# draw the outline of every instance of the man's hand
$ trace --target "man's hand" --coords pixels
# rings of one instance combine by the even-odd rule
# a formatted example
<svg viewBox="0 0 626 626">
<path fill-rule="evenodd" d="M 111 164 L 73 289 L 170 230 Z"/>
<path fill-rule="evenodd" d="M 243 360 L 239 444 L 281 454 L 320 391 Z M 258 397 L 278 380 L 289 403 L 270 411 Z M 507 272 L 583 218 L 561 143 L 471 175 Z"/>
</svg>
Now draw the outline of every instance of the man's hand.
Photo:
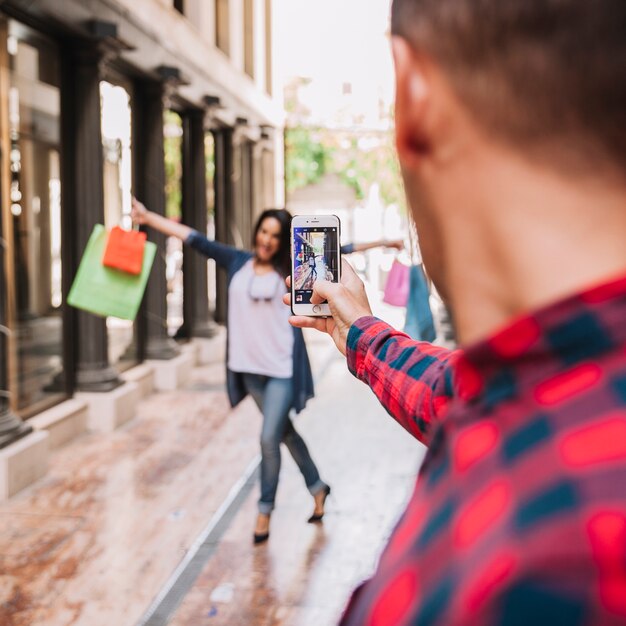
<svg viewBox="0 0 626 626">
<path fill-rule="evenodd" d="M 292 316 L 289 321 L 293 326 L 301 328 L 313 328 L 329 334 L 342 354 L 346 355 L 346 346 L 348 333 L 353 323 L 362 317 L 372 315 L 363 283 L 346 260 L 342 261 L 342 274 L 340 283 L 333 283 L 326 281 L 315 281 L 311 304 L 319 304 L 327 300 L 333 318 L 326 318 L 302 316 Z M 289 292 L 284 298 L 285 304 L 291 306 L 291 296 Z M 290 288 L 290 277 L 286 283 Z"/>
</svg>

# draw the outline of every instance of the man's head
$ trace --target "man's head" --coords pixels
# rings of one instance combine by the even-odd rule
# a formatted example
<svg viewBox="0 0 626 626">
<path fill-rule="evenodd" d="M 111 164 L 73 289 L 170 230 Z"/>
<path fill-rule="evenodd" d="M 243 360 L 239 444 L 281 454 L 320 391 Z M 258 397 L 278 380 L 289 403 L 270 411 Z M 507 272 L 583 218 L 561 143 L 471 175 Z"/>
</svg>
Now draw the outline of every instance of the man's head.
<svg viewBox="0 0 626 626">
<path fill-rule="evenodd" d="M 397 145 L 408 194 L 424 246 L 427 265 L 437 283 L 438 265 L 437 254 L 447 245 L 440 236 L 451 207 L 442 206 L 440 195 L 434 199 L 432 186 L 439 165 L 450 165 L 446 183 L 452 187 L 459 182 L 455 177 L 454 155 L 475 156 L 473 145 L 480 142 L 500 147 L 504 152 L 563 177 L 592 176 L 626 181 L 626 4 L 625 0 L 418 0 L 393 0 L 391 19 L 397 82 L 396 105 Z"/>
</svg>

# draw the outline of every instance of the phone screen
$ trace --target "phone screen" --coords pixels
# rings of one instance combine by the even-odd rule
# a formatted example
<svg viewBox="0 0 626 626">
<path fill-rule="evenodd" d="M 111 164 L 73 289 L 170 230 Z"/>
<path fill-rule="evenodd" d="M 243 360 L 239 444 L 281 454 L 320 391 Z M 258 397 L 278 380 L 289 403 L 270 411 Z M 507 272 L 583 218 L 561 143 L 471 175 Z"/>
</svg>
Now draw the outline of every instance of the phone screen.
<svg viewBox="0 0 626 626">
<path fill-rule="evenodd" d="M 337 283 L 339 279 L 339 236 L 337 227 L 318 226 L 316 227 L 295 227 L 293 239 L 294 279 L 294 303 L 299 304 L 310 304 L 314 282 L 318 280 L 326 280 Z"/>
</svg>

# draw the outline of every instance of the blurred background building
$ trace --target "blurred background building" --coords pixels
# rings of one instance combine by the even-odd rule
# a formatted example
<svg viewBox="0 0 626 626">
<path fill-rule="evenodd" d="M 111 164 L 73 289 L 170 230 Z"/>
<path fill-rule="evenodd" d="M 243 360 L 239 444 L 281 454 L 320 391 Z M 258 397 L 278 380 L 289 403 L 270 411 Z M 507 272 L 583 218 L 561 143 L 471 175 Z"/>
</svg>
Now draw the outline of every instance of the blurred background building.
<svg viewBox="0 0 626 626">
<path fill-rule="evenodd" d="M 150 233 L 162 252 L 153 268 L 142 310 L 135 323 L 96 317 L 65 306 L 65 298 L 94 224 L 128 226 L 132 194 L 157 212 L 182 221 L 225 242 L 247 247 L 256 215 L 262 208 L 284 203 L 282 92 L 275 71 L 274 29 L 275 9 L 271 0 L 0 0 L 0 187 L 0 443 L 2 447 L 29 434 L 37 416 L 73 396 L 114 393 L 126 403 L 124 373 L 145 361 L 171 363 L 173 377 L 183 354 L 171 337 L 210 337 L 224 316 L 224 281 L 203 261 Z"/>
<path fill-rule="evenodd" d="M 257 214 L 264 208 L 286 206 L 294 213 L 336 213 L 342 221 L 342 244 L 403 238 L 408 231 L 406 207 L 393 145 L 393 75 L 387 30 L 389 0 L 0 0 L 0 518 L 0 624 L 43 626 L 231 623 L 335 624 L 352 589 L 374 568 L 378 553 L 414 483 L 414 469 L 422 454 L 413 440 L 387 418 L 370 391 L 351 376 L 329 337 L 312 331 L 306 338 L 318 395 L 297 422 L 330 477 L 336 500 L 322 526 L 303 523 L 310 501 L 295 464 L 286 458 L 281 479 L 282 510 L 273 522 L 272 541 L 259 550 L 250 544 L 258 455 L 259 414 L 251 398 L 232 411 L 225 394 L 225 276 L 177 240 L 148 232 L 159 250 L 136 322 L 97 317 L 67 306 L 67 295 L 95 224 L 128 227 L 133 194 L 155 212 L 183 222 L 222 242 L 248 248 Z M 379 248 L 349 255 L 365 281 L 374 313 L 401 329 L 406 311 L 383 303 L 381 289 L 397 252 Z"/>
<path fill-rule="evenodd" d="M 111 430 L 133 417 L 137 396 L 136 384 L 154 376 L 156 389 L 181 384 L 191 365 L 184 341 L 209 339 L 225 320 L 226 280 L 212 263 L 183 248 L 180 241 L 150 232 L 159 250 L 140 312 L 135 322 L 93 316 L 66 305 L 66 297 L 94 224 L 130 226 L 129 213 L 133 194 L 154 211 L 183 222 L 223 242 L 249 248 L 256 217 L 264 207 L 285 206 L 294 213 L 335 213 L 342 221 L 342 243 L 402 238 L 408 232 L 405 202 L 393 145 L 393 82 L 387 26 L 388 0 L 376 0 L 365 11 L 360 0 L 306 2 L 295 0 L 0 0 L 0 454 L 18 440 L 23 448 L 40 445 L 28 458 L 45 458 L 44 433 L 51 433 L 55 445 L 84 430 Z M 396 253 L 382 249 L 352 255 L 351 261 L 375 293 L 380 293 Z M 5 488 L 8 495 L 37 478 L 46 468 L 44 462 Z M 403 311 L 382 311 L 401 327 Z M 87 409 L 78 420 L 76 400 Z M 359 28 L 345 28 L 357 19 Z"/>
<path fill-rule="evenodd" d="M 405 200 L 393 143 L 393 73 L 388 28 L 389 1 L 379 0 L 368 3 L 367 10 L 359 0 L 320 0 L 313 4 L 298 0 L 285 3 L 277 17 L 281 49 L 289 49 L 290 53 L 281 63 L 285 97 L 286 123 L 285 127 L 287 207 L 294 213 L 334 213 L 340 217 L 342 225 L 342 243 L 404 238 L 407 232 Z M 351 256 L 351 262 L 375 291 L 382 287 L 395 254 L 380 248 Z M 286 26 L 295 23 L 307 24 L 306 28 Z"/>
</svg>

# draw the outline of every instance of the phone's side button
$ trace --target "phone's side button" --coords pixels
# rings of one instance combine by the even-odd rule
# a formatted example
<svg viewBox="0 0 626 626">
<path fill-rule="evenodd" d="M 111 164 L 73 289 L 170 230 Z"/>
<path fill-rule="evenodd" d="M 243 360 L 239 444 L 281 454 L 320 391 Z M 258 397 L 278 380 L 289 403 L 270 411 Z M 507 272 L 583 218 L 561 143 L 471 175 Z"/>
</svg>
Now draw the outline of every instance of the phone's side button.
<svg viewBox="0 0 626 626">
<path fill-rule="evenodd" d="M 318 314 L 321 312 L 321 308 L 320 305 L 314 305 L 312 308 L 313 313 Z"/>
</svg>

